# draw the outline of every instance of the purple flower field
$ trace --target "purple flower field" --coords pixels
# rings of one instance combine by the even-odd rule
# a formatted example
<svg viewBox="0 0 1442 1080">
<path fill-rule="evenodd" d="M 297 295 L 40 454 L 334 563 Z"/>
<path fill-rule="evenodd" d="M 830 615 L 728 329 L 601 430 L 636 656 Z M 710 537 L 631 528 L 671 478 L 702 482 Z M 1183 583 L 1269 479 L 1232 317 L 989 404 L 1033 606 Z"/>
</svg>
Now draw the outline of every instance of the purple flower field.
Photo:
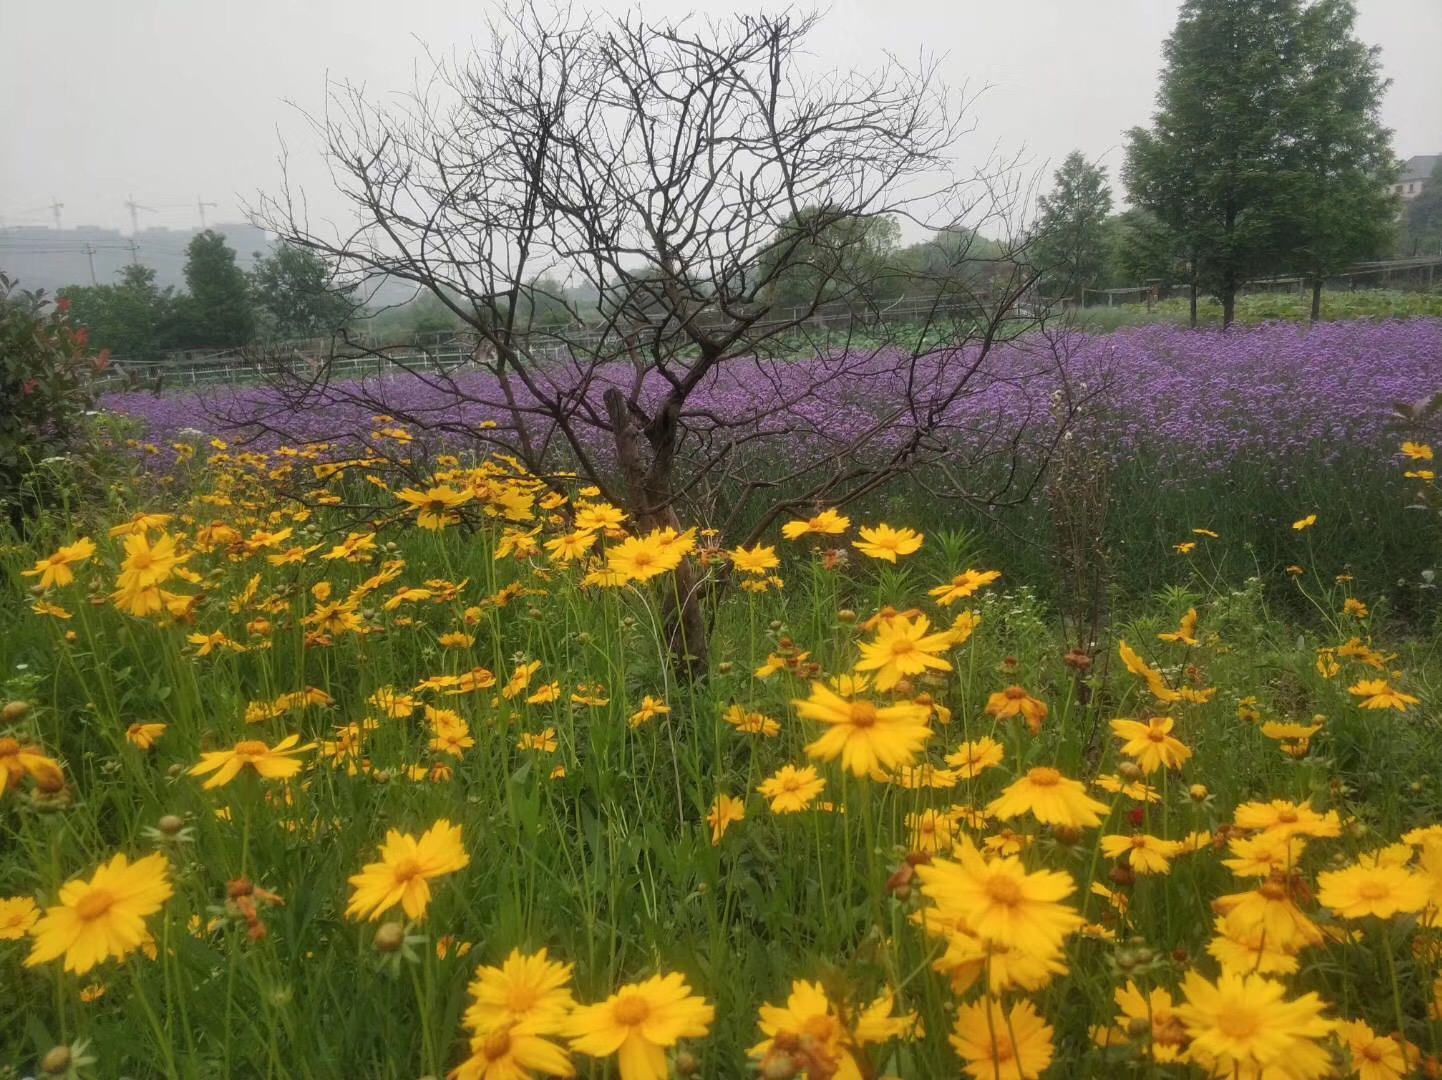
<svg viewBox="0 0 1442 1080">
<path fill-rule="evenodd" d="M 1305 459 L 1326 466 L 1354 447 L 1386 449 L 1397 440 L 1386 430 L 1392 403 L 1422 400 L 1442 390 L 1442 319 L 1415 319 L 1188 331 L 1170 326 L 1143 327 L 1095 337 L 1035 338 L 993 351 L 954 400 L 946 400 L 935 432 L 945 445 L 972 452 L 1016 439 L 1024 448 L 1052 437 L 1062 394 L 1082 403 L 1081 431 L 1121 459 L 1141 453 L 1154 455 L 1172 475 L 1212 472 L 1240 463 L 1284 465 Z M 865 453 L 882 453 L 951 388 L 969 353 L 935 354 L 911 365 L 891 353 L 854 352 L 799 360 L 730 362 L 695 391 L 688 407 L 688 425 L 703 436 L 717 434 L 716 417 L 739 422 L 762 454 L 840 447 L 867 429 L 880 428 Z M 333 384 L 296 412 L 268 388 L 252 387 L 185 395 L 116 394 L 105 397 L 104 407 L 143 421 L 152 440 L 165 445 L 189 428 L 267 449 L 282 442 L 328 441 L 353 448 L 374 429 L 375 402 L 413 425 L 444 426 L 447 445 L 463 442 L 465 430 L 492 421 L 491 438 L 502 437 L 511 424 L 492 376 L 470 371 L 445 380 L 400 374 Z M 606 385 L 630 386 L 635 372 L 619 364 L 596 373 L 584 397 L 597 408 Z M 568 389 L 578 373 L 564 366 L 546 370 L 544 391 Z M 606 434 L 580 419 L 582 440 L 604 452 Z M 660 379 L 644 388 L 643 401 L 661 394 Z"/>
</svg>

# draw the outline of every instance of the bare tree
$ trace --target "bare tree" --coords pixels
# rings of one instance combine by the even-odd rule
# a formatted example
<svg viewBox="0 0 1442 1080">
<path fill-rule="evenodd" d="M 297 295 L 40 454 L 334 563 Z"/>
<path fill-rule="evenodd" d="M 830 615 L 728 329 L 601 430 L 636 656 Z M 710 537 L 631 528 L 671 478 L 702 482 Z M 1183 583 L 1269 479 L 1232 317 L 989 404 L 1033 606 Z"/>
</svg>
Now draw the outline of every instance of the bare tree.
<svg viewBox="0 0 1442 1080">
<path fill-rule="evenodd" d="M 362 224 L 348 234 L 313 226 L 291 193 L 263 200 L 256 215 L 287 241 L 323 255 L 349 284 L 401 280 L 440 299 L 474 338 L 473 370 L 438 372 L 417 349 L 351 342 L 347 352 L 390 361 L 445 406 L 408 408 L 384 382 L 291 374 L 268 423 L 282 430 L 298 407 L 349 401 L 420 427 L 504 447 L 538 475 L 580 474 L 625 508 L 641 530 L 699 520 L 720 525 L 728 539 L 750 541 L 787 509 L 847 503 L 919 468 L 936 493 L 998 502 L 1026 497 L 1037 476 L 1022 467 L 1012 422 L 990 431 L 957 430 L 957 406 L 1011 341 L 1036 324 L 1026 305 L 1034 277 L 1021 253 L 1014 170 L 998 166 L 961 180 L 951 156 L 967 127 L 967 101 L 939 84 L 933 65 L 911 69 L 891 61 L 873 75 L 804 76 L 799 60 L 816 16 L 791 13 L 710 22 L 548 13 L 525 5 L 492 24 L 487 48 L 467 58 L 436 60 L 428 79 L 397 107 L 374 106 L 360 86 L 335 85 L 326 114 L 313 118 L 334 177 Z M 697 567 L 681 570 L 667 622 L 674 654 L 694 671 L 706 660 Z M 861 256 L 870 222 L 895 222 L 936 235 L 924 258 L 905 263 Z M 869 347 L 848 349 L 828 331 L 802 363 L 796 348 L 836 321 L 865 331 Z M 1008 349 L 1008 365 L 1030 355 L 1037 369 L 1057 370 L 1053 341 L 1041 350 Z M 977 458 L 1003 457 L 995 490 L 976 491 Z M 982 257 L 974 245 L 982 227 L 1003 235 Z M 903 323 L 886 309 L 901 301 L 909 314 Z"/>
</svg>

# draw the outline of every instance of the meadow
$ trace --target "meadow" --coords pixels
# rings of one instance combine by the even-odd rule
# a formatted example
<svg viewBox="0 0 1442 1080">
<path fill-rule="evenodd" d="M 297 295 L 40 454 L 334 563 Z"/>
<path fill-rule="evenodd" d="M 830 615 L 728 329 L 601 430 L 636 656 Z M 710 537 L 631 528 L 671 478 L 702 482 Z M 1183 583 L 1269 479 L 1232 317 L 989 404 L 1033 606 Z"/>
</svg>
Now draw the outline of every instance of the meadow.
<svg viewBox="0 0 1442 1080">
<path fill-rule="evenodd" d="M 105 495 L 43 516 L 0 555 L 0 1074 L 103 1077 L 811 1077 L 1403 1077 L 1442 1071 L 1442 666 L 1436 623 L 1435 415 L 1395 410 L 1441 391 L 1442 321 L 1421 319 L 1191 333 L 1158 326 L 1074 341 L 1067 378 L 1093 387 L 1066 452 L 1106 475 L 1102 638 L 1070 635 L 1051 535 L 1066 495 L 1051 488 L 1002 524 L 975 510 L 940 510 L 903 489 L 849 508 L 815 508 L 741 548 L 701 523 L 640 534 L 590 486 L 532 477 L 507 455 L 427 440 L 339 399 L 264 436 L 236 421 L 275 404 L 256 389 L 210 399 L 122 397 L 106 404 L 145 426 L 128 447 L 137 462 Z M 1014 353 L 955 408 L 953 437 L 1045 439 L 1055 383 L 1018 375 Z M 661 631 L 683 559 L 709 581 L 710 665 L 703 678 L 680 678 Z M 805 398 L 768 445 L 833 437 L 868 407 L 855 383 L 834 399 Z M 423 385 L 378 382 L 407 412 L 428 406 Z M 703 387 L 735 409 L 773 382 Z"/>
</svg>

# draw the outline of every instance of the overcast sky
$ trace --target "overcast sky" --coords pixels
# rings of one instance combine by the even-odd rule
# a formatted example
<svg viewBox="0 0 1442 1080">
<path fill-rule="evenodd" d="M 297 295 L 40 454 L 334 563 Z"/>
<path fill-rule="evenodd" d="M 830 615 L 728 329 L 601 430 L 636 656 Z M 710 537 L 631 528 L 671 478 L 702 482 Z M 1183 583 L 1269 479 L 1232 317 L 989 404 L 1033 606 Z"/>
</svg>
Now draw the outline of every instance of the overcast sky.
<svg viewBox="0 0 1442 1080">
<path fill-rule="evenodd" d="M 364 81 L 376 95 L 407 87 L 424 42 L 441 51 L 464 46 L 480 33 L 489 0 L 122 0 L 0 0 L 0 217 L 5 225 L 49 223 L 51 198 L 62 202 L 64 225 L 96 224 L 128 229 L 127 196 L 157 210 L 141 213 L 141 225 L 193 226 L 197 197 L 220 205 L 207 211 L 210 221 L 235 220 L 257 190 L 277 188 L 279 145 L 284 137 L 311 208 L 329 216 L 339 210 L 308 130 L 288 101 L 308 110 L 322 105 L 327 77 Z M 1124 130 L 1147 121 L 1153 106 L 1162 43 L 1174 23 L 1177 2 L 1161 0 L 835 0 L 811 43 L 816 64 L 829 67 L 870 67 L 886 49 L 909 61 L 924 49 L 942 55 L 949 82 L 991 87 L 977 104 L 978 131 L 969 142 L 979 160 L 991 146 L 1025 151 L 1034 167 L 1054 163 L 1075 147 L 1118 172 Z M 1442 150 L 1442 0 L 1360 0 L 1359 36 L 1382 47 L 1384 73 L 1393 80 L 1382 110 L 1401 158 Z M 769 6 L 709 0 L 700 8 L 709 14 Z M 680 13 L 690 5 L 654 1 L 638 5 L 650 13 Z M 636 5 L 600 0 L 592 8 L 620 9 Z"/>
</svg>

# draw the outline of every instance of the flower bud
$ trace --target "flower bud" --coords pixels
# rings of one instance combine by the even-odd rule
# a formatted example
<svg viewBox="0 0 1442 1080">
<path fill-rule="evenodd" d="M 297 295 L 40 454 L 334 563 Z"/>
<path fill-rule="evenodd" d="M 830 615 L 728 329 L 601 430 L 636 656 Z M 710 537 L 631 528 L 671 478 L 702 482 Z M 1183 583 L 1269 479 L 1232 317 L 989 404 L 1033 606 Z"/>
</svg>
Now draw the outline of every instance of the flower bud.
<svg viewBox="0 0 1442 1080">
<path fill-rule="evenodd" d="M 1117 771 L 1120 776 L 1129 781 L 1136 781 L 1141 779 L 1144 775 L 1142 770 L 1135 762 L 1129 761 L 1123 761 L 1117 766 Z"/>
<path fill-rule="evenodd" d="M 158 830 L 166 836 L 175 836 L 184 828 L 185 822 L 179 815 L 168 814 L 161 817 L 157 823 Z"/>
<path fill-rule="evenodd" d="M 384 953 L 393 953 L 401 949 L 404 944 L 406 935 L 405 928 L 401 923 L 393 922 L 387 922 L 377 929 L 373 941 L 373 947 L 378 951 Z"/>
<path fill-rule="evenodd" d="M 13 700 L 4 705 L 3 709 L 0 709 L 0 721 L 7 723 L 15 723 L 22 719 L 28 714 L 30 707 L 29 702 L 18 700 Z M 56 1050 L 66 1049 L 62 1047 Z"/>
<path fill-rule="evenodd" d="M 41 1070 L 45 1075 L 54 1076 L 64 1075 L 70 1068 L 73 1060 L 73 1055 L 70 1047 L 61 1045 L 53 1048 L 45 1054 L 40 1063 Z"/>
</svg>

